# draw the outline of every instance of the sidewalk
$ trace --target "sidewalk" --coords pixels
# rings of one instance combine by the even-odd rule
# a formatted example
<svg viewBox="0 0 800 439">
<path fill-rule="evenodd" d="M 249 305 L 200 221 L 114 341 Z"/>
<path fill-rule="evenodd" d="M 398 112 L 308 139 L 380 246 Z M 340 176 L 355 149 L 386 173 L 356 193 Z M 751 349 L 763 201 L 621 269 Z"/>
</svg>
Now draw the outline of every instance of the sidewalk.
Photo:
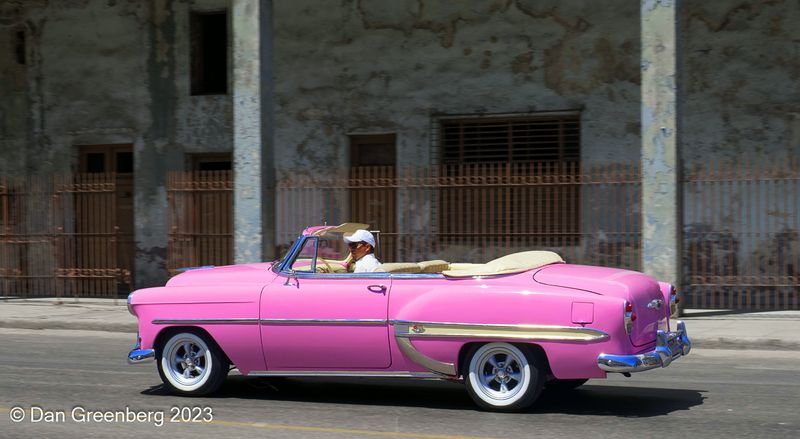
<svg viewBox="0 0 800 439">
<path fill-rule="evenodd" d="M 774 350 L 800 350 L 800 311 L 743 312 L 730 310 L 686 310 L 681 318 L 686 322 L 687 330 L 694 347 L 705 349 L 751 349 Z M 137 321 L 127 310 L 125 299 L 57 299 L 53 298 L 37 299 L 0 299 L 0 328 L 89 330 L 136 333 Z"/>
<path fill-rule="evenodd" d="M 66 298 L 50 298 L 18 299 L 0 299 L 0 328 L 37 329 L 49 329 L 88 330 L 135 333 L 137 329 L 137 319 L 128 312 L 125 298 L 118 299 Z"/>
</svg>

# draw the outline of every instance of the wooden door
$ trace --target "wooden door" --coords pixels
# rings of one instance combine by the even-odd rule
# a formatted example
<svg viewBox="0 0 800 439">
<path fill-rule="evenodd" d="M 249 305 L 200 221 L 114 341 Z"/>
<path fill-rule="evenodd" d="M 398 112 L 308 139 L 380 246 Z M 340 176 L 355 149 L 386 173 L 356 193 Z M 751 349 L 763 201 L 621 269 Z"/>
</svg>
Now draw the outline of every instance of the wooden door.
<svg viewBox="0 0 800 439">
<path fill-rule="evenodd" d="M 121 145 L 93 145 L 80 147 L 80 172 L 87 174 L 105 174 L 113 176 L 114 186 L 113 202 L 111 203 L 113 215 L 104 215 L 91 209 L 76 212 L 76 229 L 81 232 L 111 234 L 115 249 L 103 268 L 119 268 L 123 277 L 120 290 L 132 288 L 133 282 L 135 247 L 133 238 L 134 234 L 134 223 L 133 208 L 134 198 L 133 159 L 132 144 Z"/>
</svg>

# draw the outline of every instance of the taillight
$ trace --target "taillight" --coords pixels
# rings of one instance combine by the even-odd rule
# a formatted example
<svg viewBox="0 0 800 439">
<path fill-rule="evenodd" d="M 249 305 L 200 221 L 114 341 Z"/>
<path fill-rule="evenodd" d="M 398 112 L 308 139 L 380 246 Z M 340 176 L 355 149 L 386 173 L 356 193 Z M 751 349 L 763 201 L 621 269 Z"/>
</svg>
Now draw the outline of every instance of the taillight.
<svg viewBox="0 0 800 439">
<path fill-rule="evenodd" d="M 624 324 L 626 332 L 629 334 L 631 333 L 633 322 L 637 319 L 636 315 L 633 311 L 632 303 L 625 301 L 624 312 Z"/>
</svg>

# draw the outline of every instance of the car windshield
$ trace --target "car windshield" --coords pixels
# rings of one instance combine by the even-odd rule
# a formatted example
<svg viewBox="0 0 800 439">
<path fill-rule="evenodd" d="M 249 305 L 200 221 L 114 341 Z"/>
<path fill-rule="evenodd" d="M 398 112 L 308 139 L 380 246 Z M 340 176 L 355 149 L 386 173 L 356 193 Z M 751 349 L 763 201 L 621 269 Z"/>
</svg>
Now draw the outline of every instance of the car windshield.
<svg viewBox="0 0 800 439">
<path fill-rule="evenodd" d="M 342 233 L 326 233 L 322 235 L 314 237 L 307 237 L 296 258 L 292 261 L 290 266 L 292 270 L 301 271 L 307 271 L 312 270 L 312 267 L 316 266 L 318 271 L 329 272 L 335 273 L 346 270 L 347 260 L 350 255 L 350 252 L 346 242 L 344 242 Z M 285 250 L 280 264 L 275 265 L 276 268 L 287 262 L 287 258 L 291 257 L 290 252 L 294 242 Z"/>
</svg>

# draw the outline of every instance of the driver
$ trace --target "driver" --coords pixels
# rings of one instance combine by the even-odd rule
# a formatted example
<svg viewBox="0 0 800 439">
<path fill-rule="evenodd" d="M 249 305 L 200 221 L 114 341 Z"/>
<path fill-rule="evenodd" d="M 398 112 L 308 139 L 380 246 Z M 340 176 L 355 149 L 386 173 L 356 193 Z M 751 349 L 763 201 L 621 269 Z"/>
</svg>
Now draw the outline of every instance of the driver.
<svg viewBox="0 0 800 439">
<path fill-rule="evenodd" d="M 357 273 L 362 272 L 371 272 L 376 268 L 380 266 L 380 263 L 374 255 L 375 241 L 374 236 L 368 231 L 360 228 L 350 235 L 344 237 L 344 241 L 348 244 L 352 257 L 355 262 L 355 267 L 353 272 Z"/>
</svg>

